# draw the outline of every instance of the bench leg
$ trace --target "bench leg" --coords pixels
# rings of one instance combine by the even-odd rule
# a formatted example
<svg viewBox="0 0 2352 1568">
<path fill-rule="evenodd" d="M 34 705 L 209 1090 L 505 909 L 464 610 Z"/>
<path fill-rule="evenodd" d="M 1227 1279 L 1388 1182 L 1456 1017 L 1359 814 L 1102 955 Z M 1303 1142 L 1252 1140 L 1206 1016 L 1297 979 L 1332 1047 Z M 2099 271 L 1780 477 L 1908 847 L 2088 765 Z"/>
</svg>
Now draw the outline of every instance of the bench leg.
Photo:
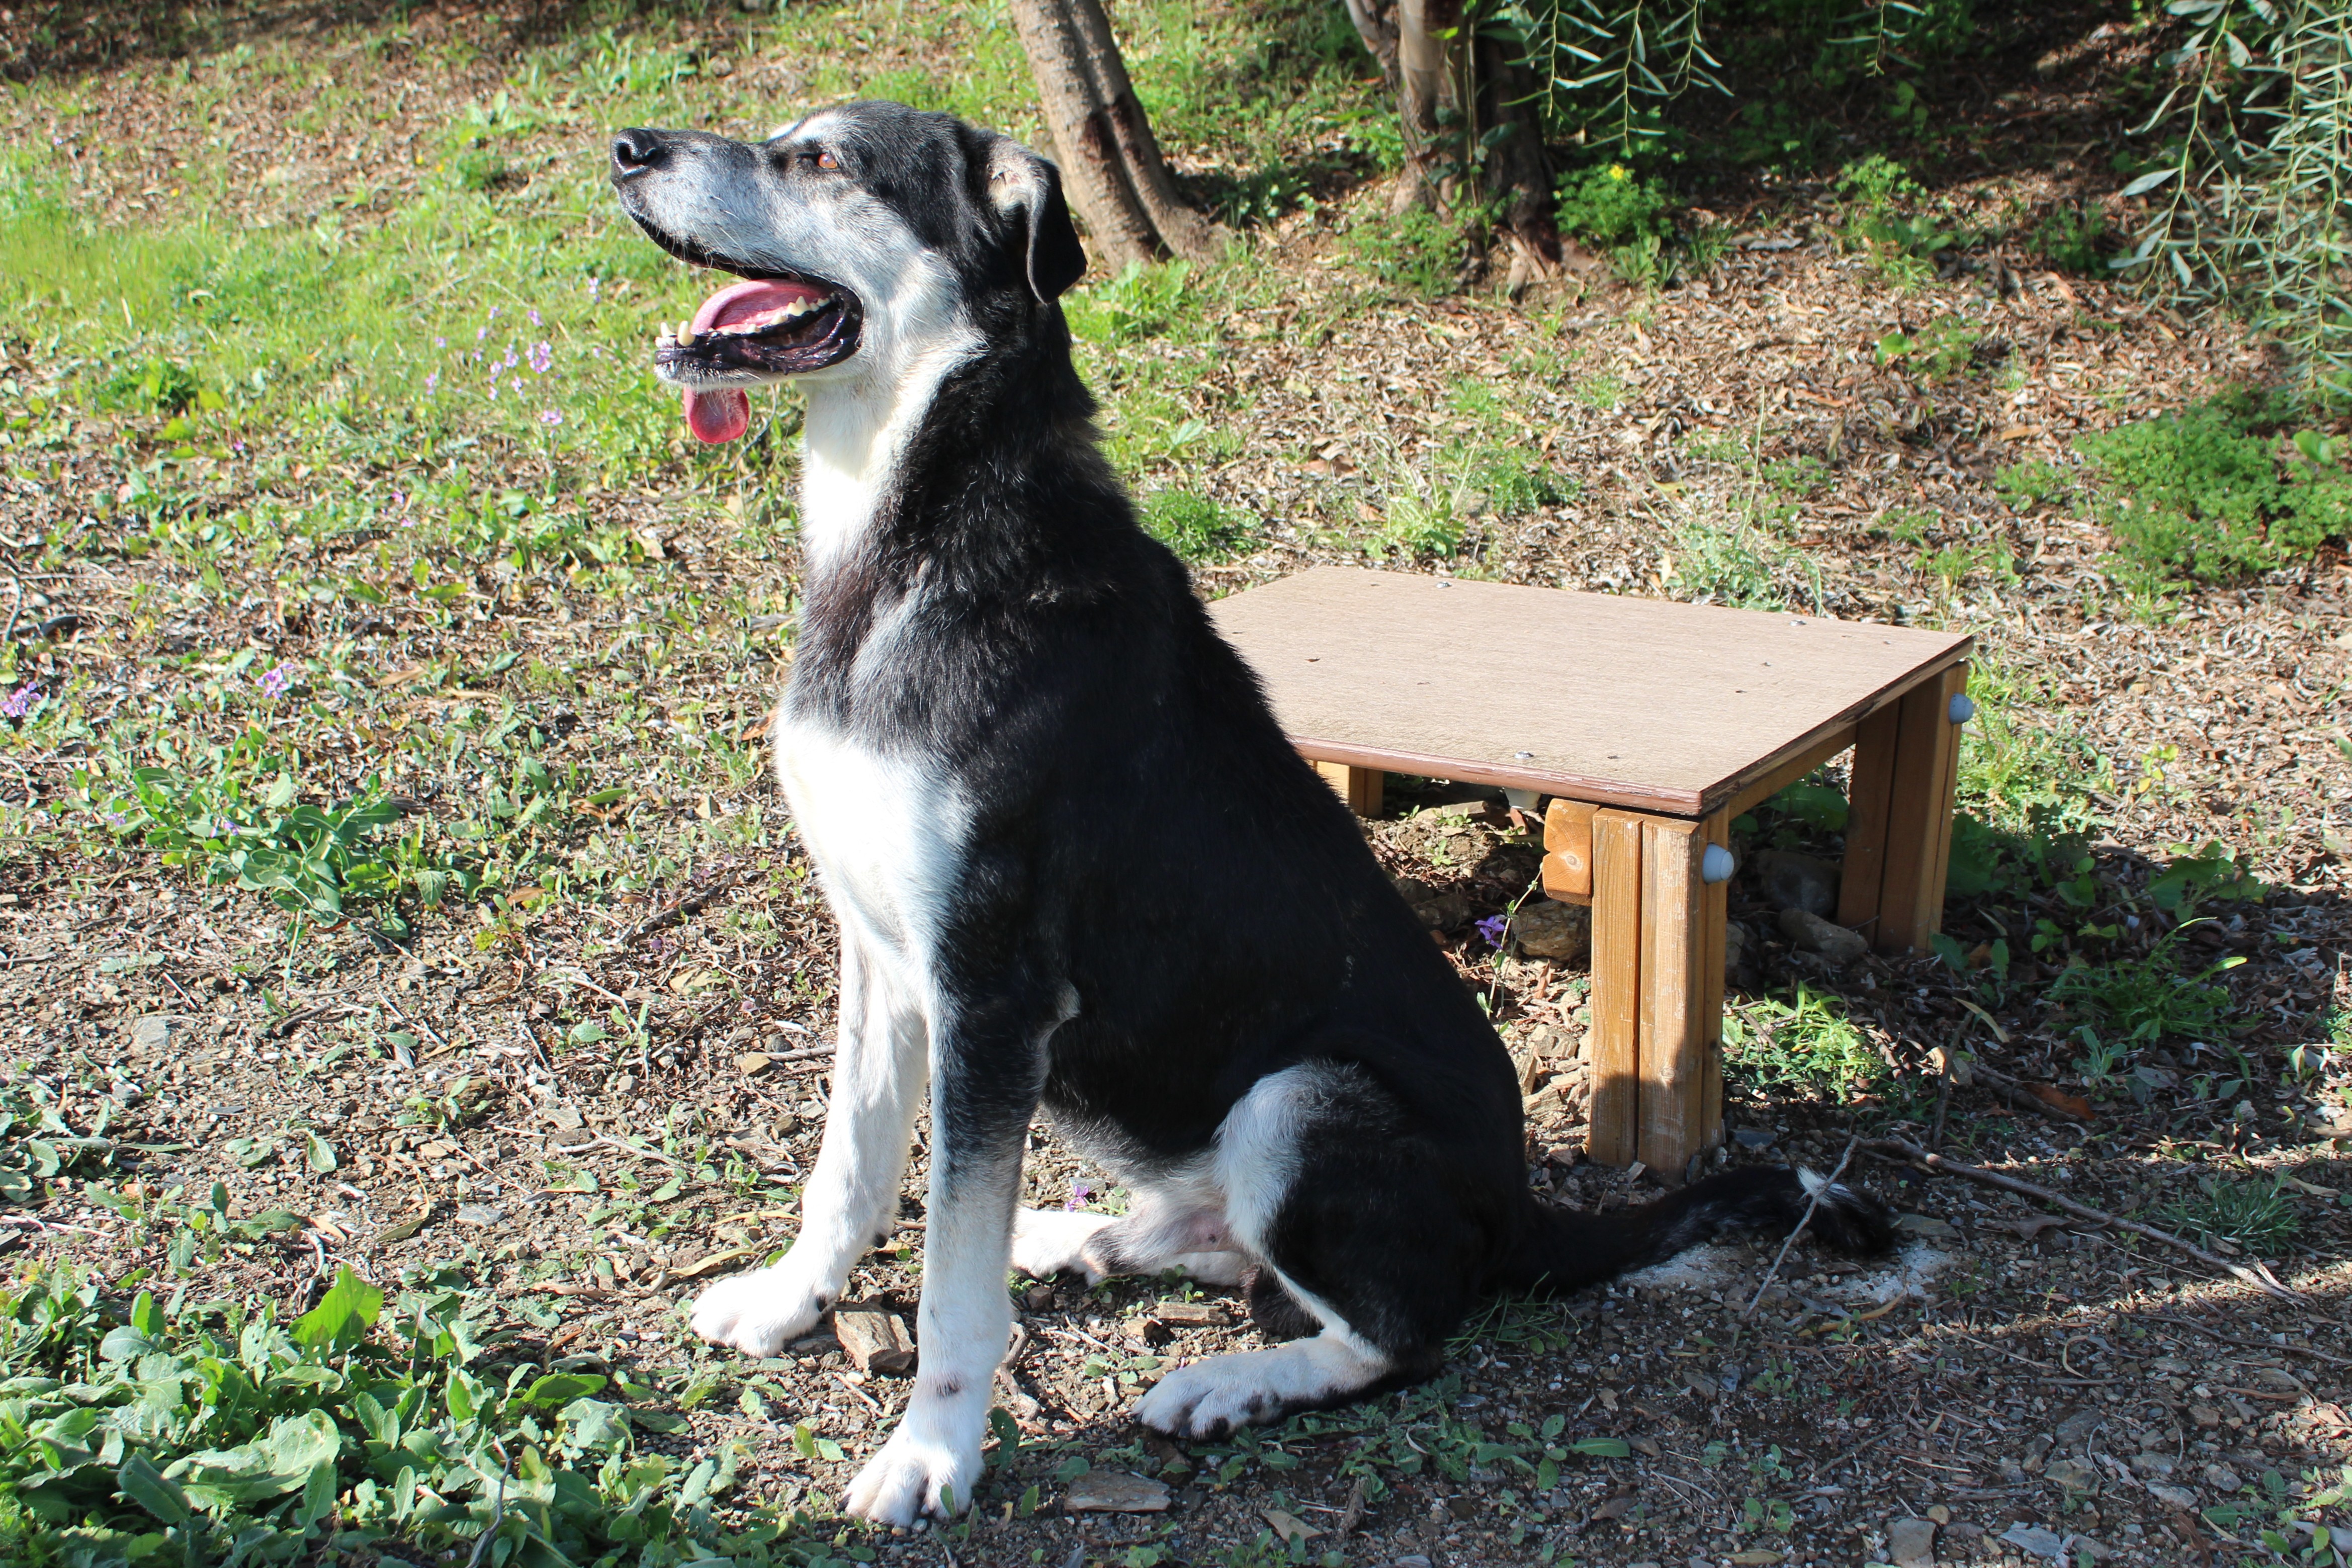
<svg viewBox="0 0 2352 1568">
<path fill-rule="evenodd" d="M 1311 765 L 1329 783 L 1352 811 L 1360 816 L 1377 817 L 1383 806 L 1384 775 L 1381 770 L 1357 767 L 1343 763 L 1318 760 Z"/>
<path fill-rule="evenodd" d="M 1965 692 L 1969 667 L 1954 665 L 1863 722 L 1858 729 L 1850 784 L 1850 804 L 1838 921 L 1864 931 L 1880 952 L 1898 953 L 1924 947 L 1939 929 L 1948 868 L 1961 726 L 1951 719 L 1952 701 Z"/>
<path fill-rule="evenodd" d="M 1702 822 L 1602 810 L 1593 816 L 1594 882 L 1589 1153 L 1598 1163 L 1624 1166 L 1637 1158 L 1672 1182 L 1682 1179 L 1693 1155 L 1719 1141 L 1721 1126 L 1720 1044 L 1727 886 L 1706 884 L 1700 872 L 1706 846 L 1727 843 L 1728 824 L 1724 813 Z"/>
</svg>

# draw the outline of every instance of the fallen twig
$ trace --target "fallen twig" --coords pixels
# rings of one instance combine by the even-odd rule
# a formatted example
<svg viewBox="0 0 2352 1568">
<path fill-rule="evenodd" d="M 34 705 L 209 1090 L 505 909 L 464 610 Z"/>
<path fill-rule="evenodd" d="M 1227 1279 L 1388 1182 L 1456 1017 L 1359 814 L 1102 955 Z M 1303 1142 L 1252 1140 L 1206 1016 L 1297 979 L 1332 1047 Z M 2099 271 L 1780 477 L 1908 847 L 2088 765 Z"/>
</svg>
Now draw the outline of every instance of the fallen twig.
<svg viewBox="0 0 2352 1568">
<path fill-rule="evenodd" d="M 1864 1145 L 1867 1152 L 1895 1162 L 1908 1163 L 1933 1173 L 1949 1174 L 2043 1202 L 2081 1218 L 2115 1226 L 2169 1246 L 2280 1300 L 2302 1301 L 2301 1295 L 2252 1269 L 2231 1262 L 2172 1233 L 2087 1205 L 2035 1184 L 1932 1153 L 1904 1139 L 1881 1139 Z"/>
<path fill-rule="evenodd" d="M 655 931 L 699 911 L 748 879 L 749 871 L 739 869 L 724 876 L 709 887 L 681 899 L 647 917 L 622 934 L 619 945 L 625 947 L 632 945 Z"/>
<path fill-rule="evenodd" d="M 1740 1315 L 1743 1321 L 1751 1317 L 1773 1282 L 1788 1254 L 1797 1240 L 1807 1229 L 1823 1194 L 1830 1191 L 1847 1168 L 1860 1140 L 1853 1137 L 1827 1182 L 1811 1193 L 1799 1223 L 1785 1240 L 1753 1298 Z"/>
<path fill-rule="evenodd" d="M 2220 1331 L 2191 1320 L 2167 1314 L 2146 1314 L 2150 1320 L 2171 1323 L 2189 1328 L 2226 1343 L 2260 1351 L 2282 1351 L 2303 1355 L 2336 1366 L 2352 1366 L 2352 1360 L 2309 1347 L 2289 1343 L 2268 1343 L 2243 1339 Z"/>
</svg>

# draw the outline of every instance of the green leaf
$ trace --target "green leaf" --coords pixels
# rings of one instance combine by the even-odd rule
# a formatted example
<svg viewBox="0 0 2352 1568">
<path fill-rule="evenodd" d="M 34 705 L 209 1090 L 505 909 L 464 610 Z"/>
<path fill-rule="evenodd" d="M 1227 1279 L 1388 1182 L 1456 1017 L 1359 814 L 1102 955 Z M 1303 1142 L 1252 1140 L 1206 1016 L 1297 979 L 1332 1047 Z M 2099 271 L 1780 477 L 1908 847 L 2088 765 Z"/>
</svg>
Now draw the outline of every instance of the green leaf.
<svg viewBox="0 0 2352 1568">
<path fill-rule="evenodd" d="M 116 1472 L 116 1484 L 121 1494 L 168 1525 L 186 1523 L 191 1512 L 186 1494 L 177 1483 L 164 1477 L 143 1454 L 133 1454 Z"/>
<path fill-rule="evenodd" d="M 1568 1445 L 1570 1451 L 1590 1457 L 1617 1458 L 1627 1458 L 1631 1451 L 1627 1443 L 1622 1438 L 1593 1436 L 1577 1439 Z"/>
<path fill-rule="evenodd" d="M 564 1406 L 558 1415 L 568 1445 L 575 1448 L 616 1451 L 627 1445 L 629 1425 L 625 1409 L 615 1404 L 582 1397 Z"/>
<path fill-rule="evenodd" d="M 346 1264 L 340 1268 L 336 1281 L 317 1307 L 296 1321 L 291 1331 L 296 1342 L 312 1346 L 356 1342 L 378 1319 L 383 1301 L 383 1293 L 357 1276 Z"/>
<path fill-rule="evenodd" d="M 306 1131 L 303 1135 L 306 1142 L 308 1165 L 314 1173 L 323 1174 L 331 1173 L 337 1169 L 338 1161 L 334 1147 L 315 1131 Z"/>
<path fill-rule="evenodd" d="M 551 1373 L 540 1377 L 520 1396 L 525 1403 L 552 1408 L 598 1394 L 607 1386 L 607 1379 L 600 1375 L 579 1373 Z"/>
</svg>

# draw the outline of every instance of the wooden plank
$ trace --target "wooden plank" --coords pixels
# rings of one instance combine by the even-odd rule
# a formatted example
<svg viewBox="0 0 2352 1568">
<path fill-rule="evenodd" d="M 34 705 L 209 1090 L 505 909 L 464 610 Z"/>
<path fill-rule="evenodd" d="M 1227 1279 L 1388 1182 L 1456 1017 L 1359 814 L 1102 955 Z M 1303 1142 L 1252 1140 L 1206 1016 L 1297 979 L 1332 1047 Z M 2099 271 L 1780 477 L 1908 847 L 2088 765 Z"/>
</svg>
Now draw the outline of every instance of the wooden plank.
<svg viewBox="0 0 2352 1568">
<path fill-rule="evenodd" d="M 1669 815 L 1700 816 L 1726 804 L 1786 759 L 1814 748 L 1968 653 L 1969 638 L 1958 634 L 1451 579 L 1323 567 L 1231 596 L 1210 606 L 1218 627 L 1258 673 L 1287 735 L 1317 759 L 1485 784 Z M 1508 700 L 1468 700 L 1464 694 L 1495 689 L 1500 671 Z"/>
<path fill-rule="evenodd" d="M 1950 721 L 1949 701 L 1964 690 L 1968 670 L 1963 664 L 1946 670 L 1902 699 L 1887 815 L 1885 866 L 1874 945 L 1885 952 L 1902 952 L 1925 947 L 1938 929 L 1947 872 L 1958 746 L 1964 727 Z"/>
<path fill-rule="evenodd" d="M 1725 995 L 1727 913 L 1729 882 L 1706 885 L 1702 891 L 1703 953 L 1698 979 L 1700 1016 L 1704 1021 L 1705 1053 L 1700 1089 L 1700 1148 L 1714 1148 L 1722 1142 L 1723 1057 L 1723 1014 Z M 1727 808 L 1704 820 L 1700 828 L 1703 858 L 1705 845 L 1729 847 L 1732 809 Z"/>
<path fill-rule="evenodd" d="M 1381 811 L 1384 800 L 1384 773 L 1377 767 L 1360 767 L 1323 760 L 1310 759 L 1315 769 L 1337 792 L 1351 811 L 1360 816 L 1376 817 Z"/>
<path fill-rule="evenodd" d="M 1600 808 L 1591 803 L 1557 799 L 1549 804 L 1544 821 L 1544 845 L 1546 853 L 1541 863 L 1542 889 L 1548 897 L 1565 901 L 1590 897 L 1593 889 L 1593 818 Z"/>
<path fill-rule="evenodd" d="M 1706 841 L 1697 823 L 1652 816 L 1642 822 L 1640 1004 L 1640 1125 L 1637 1156 L 1671 1183 L 1683 1180 L 1690 1159 L 1704 1145 L 1705 1083 L 1708 1060 L 1706 1001 L 1714 995 L 1719 1016 L 1719 976 L 1711 987 L 1706 978 L 1707 889 L 1701 879 L 1701 859 Z"/>
<path fill-rule="evenodd" d="M 1594 1162 L 1622 1168 L 1636 1159 L 1639 1142 L 1643 848 L 1642 816 L 1606 809 L 1593 817 L 1595 889 L 1592 905 L 1591 1022 L 1587 1053 L 1591 1083 L 1587 1139 L 1588 1154 Z"/>
<path fill-rule="evenodd" d="M 1901 718 L 1899 705 L 1876 713 L 1858 726 L 1853 759 L 1849 771 L 1849 813 L 1843 845 L 1838 921 L 1875 939 L 1885 875 L 1891 797 Z"/>
<path fill-rule="evenodd" d="M 1854 743 L 1857 725 L 1841 725 L 1820 741 L 1779 763 L 1740 789 L 1726 808 L 1733 816 L 1748 811 L 1800 781 Z"/>
</svg>

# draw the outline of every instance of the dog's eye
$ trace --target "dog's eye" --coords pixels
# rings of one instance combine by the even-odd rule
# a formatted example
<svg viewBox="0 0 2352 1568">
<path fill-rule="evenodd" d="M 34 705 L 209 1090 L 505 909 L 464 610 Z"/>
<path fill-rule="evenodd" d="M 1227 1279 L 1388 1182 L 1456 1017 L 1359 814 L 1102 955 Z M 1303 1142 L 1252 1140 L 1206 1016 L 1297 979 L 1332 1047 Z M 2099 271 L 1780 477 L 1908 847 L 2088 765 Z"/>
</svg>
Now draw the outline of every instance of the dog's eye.
<svg viewBox="0 0 2352 1568">
<path fill-rule="evenodd" d="M 839 166 L 837 159 L 832 151 L 827 150 L 817 153 L 815 163 L 820 169 L 830 171 L 837 170 Z"/>
</svg>

